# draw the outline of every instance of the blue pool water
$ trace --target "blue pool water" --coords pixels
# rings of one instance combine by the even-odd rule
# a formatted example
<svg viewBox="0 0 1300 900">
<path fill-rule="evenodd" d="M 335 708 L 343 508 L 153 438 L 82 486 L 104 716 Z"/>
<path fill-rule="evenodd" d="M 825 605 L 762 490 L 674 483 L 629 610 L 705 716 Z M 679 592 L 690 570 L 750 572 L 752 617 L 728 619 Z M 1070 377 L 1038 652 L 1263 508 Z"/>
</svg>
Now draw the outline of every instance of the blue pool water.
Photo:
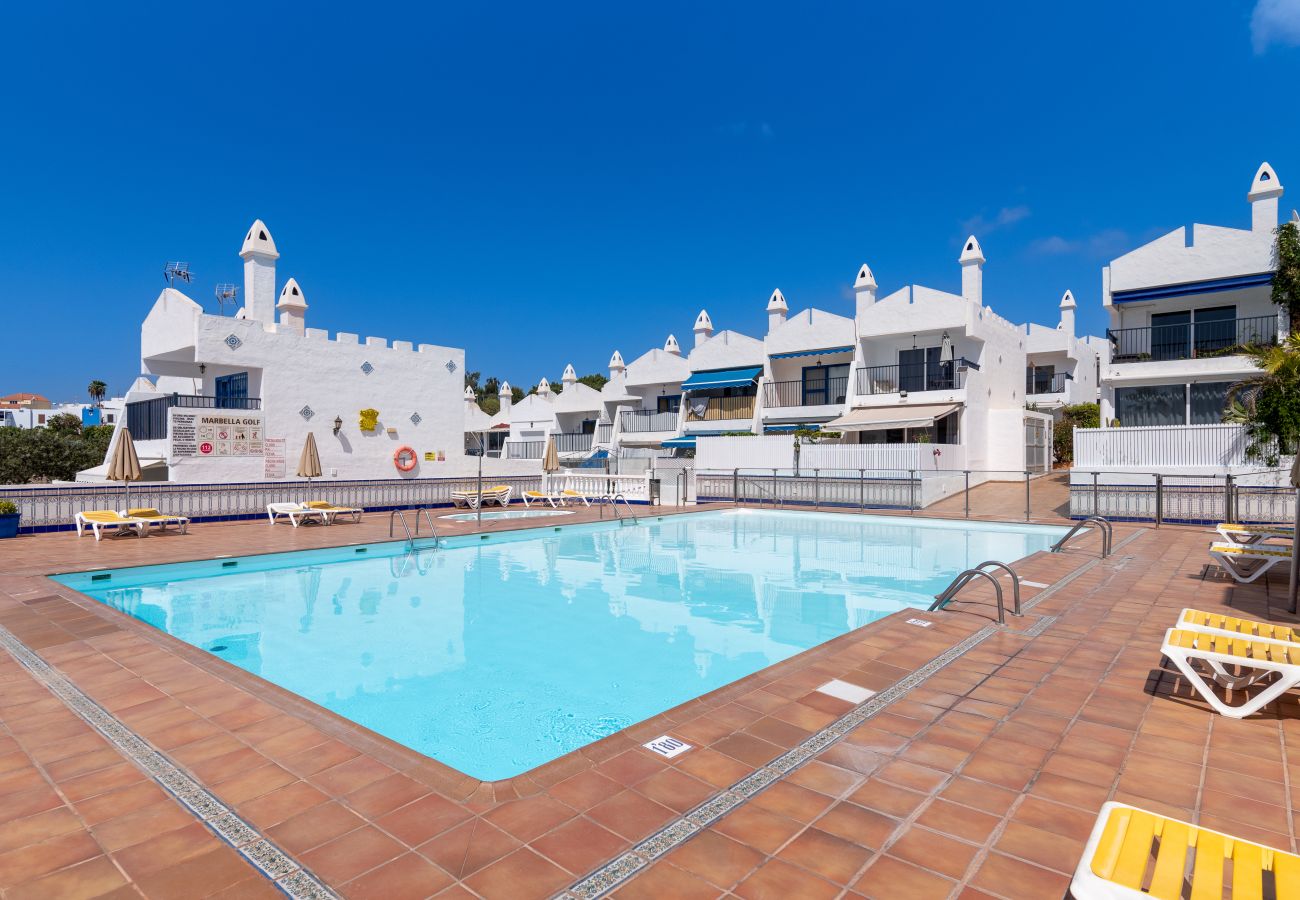
<svg viewBox="0 0 1300 900">
<path fill-rule="evenodd" d="M 67 575 L 59 581 L 471 776 L 488 780 L 510 777 L 900 609 L 926 607 L 959 570 L 988 559 L 1012 561 L 1046 548 L 1065 531 L 1061 528 L 838 514 L 737 510 L 644 519 L 638 525 L 614 523 L 543 527 L 510 533 L 448 539 L 438 549 L 415 549 L 394 543 Z"/>
<path fill-rule="evenodd" d="M 482 511 L 481 520 L 503 520 L 572 515 L 572 511 L 554 509 L 549 507 L 540 509 L 517 509 L 490 511 Z M 467 512 L 440 516 L 439 518 L 457 521 L 477 521 L 480 514 L 476 512 Z"/>
</svg>

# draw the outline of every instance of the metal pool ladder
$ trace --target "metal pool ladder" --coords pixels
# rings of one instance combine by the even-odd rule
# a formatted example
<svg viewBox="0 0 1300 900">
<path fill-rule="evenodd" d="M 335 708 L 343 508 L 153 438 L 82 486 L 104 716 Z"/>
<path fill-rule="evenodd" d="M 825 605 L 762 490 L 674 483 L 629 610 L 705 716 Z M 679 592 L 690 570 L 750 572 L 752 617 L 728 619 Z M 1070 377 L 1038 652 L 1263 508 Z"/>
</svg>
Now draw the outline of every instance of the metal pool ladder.
<svg viewBox="0 0 1300 900">
<path fill-rule="evenodd" d="M 935 611 L 943 608 L 957 593 L 974 579 L 982 577 L 990 581 L 994 586 L 997 605 L 999 625 L 1005 625 L 1005 610 L 1003 592 L 998 578 L 984 570 L 991 567 L 1003 569 L 1011 575 L 1013 590 L 1013 615 L 1021 616 L 1020 577 L 1008 564 L 998 561 L 990 560 L 981 563 L 977 566 L 961 572 L 945 590 L 936 596 L 934 603 L 929 607 L 929 611 Z"/>
<path fill-rule="evenodd" d="M 1050 548 L 1050 552 L 1057 553 L 1061 551 L 1068 540 L 1085 529 L 1093 528 L 1100 532 L 1102 540 L 1102 558 L 1106 558 L 1112 552 L 1113 538 L 1113 529 L 1108 520 L 1100 516 L 1089 516 L 1076 524 L 1057 542 Z"/>
<path fill-rule="evenodd" d="M 617 503 L 621 499 L 627 511 L 629 516 L 634 524 L 638 524 L 638 519 L 633 509 L 624 494 L 620 492 L 612 495 L 609 499 L 609 503 L 616 518 L 621 520 L 622 518 L 618 511 Z"/>
<path fill-rule="evenodd" d="M 415 529 L 413 533 L 405 516 L 405 510 L 395 509 L 390 512 L 389 533 L 390 538 L 394 537 L 396 521 L 401 521 L 408 545 L 413 547 L 415 538 L 420 536 L 421 517 L 427 523 L 431 534 L 435 538 L 434 548 L 437 548 L 437 536 L 429 508 L 419 508 L 415 511 Z"/>
</svg>

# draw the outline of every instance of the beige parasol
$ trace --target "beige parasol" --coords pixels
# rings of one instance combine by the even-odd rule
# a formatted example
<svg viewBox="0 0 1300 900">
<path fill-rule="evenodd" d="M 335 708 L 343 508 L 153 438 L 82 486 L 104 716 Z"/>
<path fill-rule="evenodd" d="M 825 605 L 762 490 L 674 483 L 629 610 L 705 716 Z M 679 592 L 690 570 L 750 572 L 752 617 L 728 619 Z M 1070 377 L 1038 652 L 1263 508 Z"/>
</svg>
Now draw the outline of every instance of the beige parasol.
<svg viewBox="0 0 1300 900">
<path fill-rule="evenodd" d="M 296 476 L 306 478 L 310 481 L 311 478 L 321 477 L 322 471 L 317 445 L 313 433 L 309 432 L 306 439 L 300 458 Z"/>
<path fill-rule="evenodd" d="M 138 458 L 129 429 L 124 427 L 115 446 L 106 474 L 107 478 L 112 481 L 120 481 L 124 483 L 125 497 L 124 508 L 129 508 L 129 482 L 141 480 L 141 469 Z"/>
<path fill-rule="evenodd" d="M 556 472 L 560 469 L 560 465 L 558 455 L 553 437 L 549 437 L 546 446 L 542 463 L 543 472 L 548 474 Z M 549 486 L 549 479 L 547 479 L 547 486 Z"/>
</svg>

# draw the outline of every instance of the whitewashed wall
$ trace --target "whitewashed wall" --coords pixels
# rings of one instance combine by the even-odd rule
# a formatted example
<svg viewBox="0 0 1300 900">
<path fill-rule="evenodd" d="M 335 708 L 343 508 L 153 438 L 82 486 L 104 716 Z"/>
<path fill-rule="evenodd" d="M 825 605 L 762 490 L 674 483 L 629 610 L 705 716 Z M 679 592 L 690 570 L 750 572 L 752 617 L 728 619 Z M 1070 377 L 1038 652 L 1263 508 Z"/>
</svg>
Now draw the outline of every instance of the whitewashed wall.
<svg viewBox="0 0 1300 900">
<path fill-rule="evenodd" d="M 697 469 L 723 470 L 755 468 L 792 468 L 794 464 L 794 435 L 757 435 L 753 436 L 718 436 L 702 437 L 697 440 L 695 463 Z"/>
<path fill-rule="evenodd" d="M 966 449 L 963 445 L 931 444 L 900 444 L 852 445 L 820 444 L 802 446 L 800 454 L 800 471 L 835 470 L 908 471 L 963 470 L 966 463 Z M 934 450 L 940 451 L 936 457 Z"/>
<path fill-rule="evenodd" d="M 1127 470 L 1131 471 L 1209 474 L 1264 467 L 1247 461 L 1245 456 L 1246 434 L 1243 425 L 1212 424 L 1208 425 L 1074 429 L 1074 466 L 1076 470 Z"/>
</svg>

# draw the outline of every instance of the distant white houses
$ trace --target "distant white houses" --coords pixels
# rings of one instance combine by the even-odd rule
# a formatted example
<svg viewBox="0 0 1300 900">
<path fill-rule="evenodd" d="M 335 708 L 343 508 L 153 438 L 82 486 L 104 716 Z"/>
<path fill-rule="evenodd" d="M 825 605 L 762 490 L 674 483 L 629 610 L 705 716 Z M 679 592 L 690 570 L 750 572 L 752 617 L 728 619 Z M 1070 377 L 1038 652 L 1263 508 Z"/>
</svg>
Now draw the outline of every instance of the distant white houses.
<svg viewBox="0 0 1300 900">
<path fill-rule="evenodd" d="M 1228 387 L 1257 370 L 1241 350 L 1252 345 L 1276 343 L 1286 332 L 1287 318 L 1270 300 L 1276 230 L 1283 186 L 1267 161 L 1258 168 L 1246 197 L 1251 209 L 1250 229 L 1197 224 L 1178 228 L 1112 261 L 1102 271 L 1102 299 L 1109 318 L 1110 360 L 1102 367 L 1102 420 L 1123 426 L 1174 426 L 1221 423 Z"/>
<path fill-rule="evenodd" d="M 144 467 L 177 482 L 229 482 L 293 478 L 307 434 L 314 434 L 325 478 L 426 477 L 467 473 L 465 454 L 464 351 L 458 348 L 307 328 L 305 291 L 293 277 L 279 285 L 275 272 L 280 254 L 267 226 L 259 219 L 248 229 L 239 254 L 244 263 L 243 306 L 234 317 L 206 313 L 200 304 L 172 286 L 162 290 L 144 320 L 141 332 L 141 369 L 144 374 L 129 391 L 113 442 L 129 426 Z M 89 481 L 103 476 L 101 468 L 80 475 Z"/>
<path fill-rule="evenodd" d="M 84 426 L 115 425 L 124 411 L 125 397 L 105 398 L 100 403 L 51 403 L 41 398 L 41 402 L 17 402 L 10 404 L 0 403 L 0 427 L 35 428 L 45 427 L 52 416 L 59 415 L 74 415 Z M 39 397 L 39 395 L 23 395 L 30 397 Z"/>
</svg>

